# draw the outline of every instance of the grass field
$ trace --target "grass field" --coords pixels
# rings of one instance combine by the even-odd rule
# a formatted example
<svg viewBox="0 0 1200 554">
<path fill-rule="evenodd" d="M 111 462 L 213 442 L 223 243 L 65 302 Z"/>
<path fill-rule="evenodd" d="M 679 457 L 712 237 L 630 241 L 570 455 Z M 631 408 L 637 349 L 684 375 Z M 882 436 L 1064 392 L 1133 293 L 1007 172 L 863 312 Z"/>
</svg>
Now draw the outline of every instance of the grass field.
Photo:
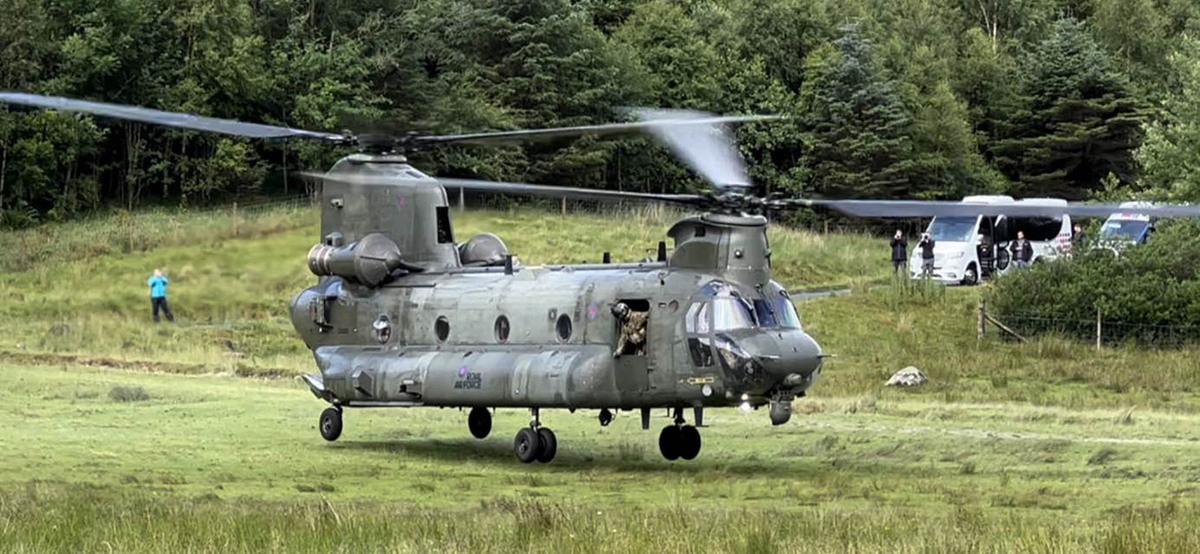
<svg viewBox="0 0 1200 554">
<path fill-rule="evenodd" d="M 0 552 L 514 551 L 865 552 L 1199 552 L 1200 378 L 1196 349 L 1156 351 L 1093 347 L 1050 337 L 1023 344 L 976 339 L 973 312 L 979 291 L 890 284 L 866 289 L 889 273 L 875 239 L 777 230 L 772 242 L 781 276 L 792 287 L 850 284 L 853 294 L 801 304 L 806 329 L 836 356 L 789 424 L 772 428 L 765 413 L 718 410 L 707 413 L 703 453 L 695 462 L 671 463 L 658 456 L 656 438 L 664 413 L 644 432 L 633 413 L 602 429 L 592 413 L 544 412 L 561 443 L 553 464 L 522 466 L 511 453 L 512 436 L 528 417 L 519 410 L 499 411 L 491 438 L 471 439 L 458 410 L 358 410 L 348 412 L 343 439 L 327 444 L 315 432 L 321 404 L 291 377 L 312 364 L 281 313 L 289 296 L 310 282 L 302 258 L 316 233 L 309 211 L 287 208 L 246 217 L 233 237 L 219 217 L 147 215 L 140 228 L 177 224 L 179 234 L 126 249 L 87 248 L 87 241 L 71 238 L 63 251 L 28 247 L 41 258 L 3 276 L 0 310 L 0 397 L 8 426 L 0 441 Z M 561 259 L 560 251 L 588 260 L 607 249 L 618 259 L 637 259 L 668 227 L 663 212 L 634 212 L 616 226 L 601 216 L 562 218 L 529 211 L 482 211 L 457 217 L 460 238 L 483 229 L 497 231 L 528 264 Z M 149 325 L 143 281 L 155 265 L 169 270 L 179 325 Z M 915 391 L 882 387 L 893 370 L 917 364 L 931 381 Z M 97 237 L 120 236 L 120 221 L 87 222 Z M 77 237 L 69 225 L 37 231 L 52 237 Z"/>
</svg>

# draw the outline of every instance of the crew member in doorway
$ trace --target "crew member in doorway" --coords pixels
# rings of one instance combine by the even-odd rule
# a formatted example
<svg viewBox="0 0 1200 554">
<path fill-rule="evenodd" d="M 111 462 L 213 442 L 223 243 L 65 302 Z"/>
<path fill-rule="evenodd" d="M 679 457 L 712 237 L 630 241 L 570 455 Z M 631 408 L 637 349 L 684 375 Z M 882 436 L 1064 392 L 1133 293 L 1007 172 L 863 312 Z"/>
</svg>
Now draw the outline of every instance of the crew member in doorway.
<svg viewBox="0 0 1200 554">
<path fill-rule="evenodd" d="M 928 233 L 924 233 L 919 241 L 918 246 L 921 250 L 922 260 L 922 277 L 932 277 L 934 271 L 935 255 L 934 253 L 935 241 Z"/>
<path fill-rule="evenodd" d="M 901 230 L 897 230 L 890 243 L 892 251 L 891 255 L 892 259 L 894 275 L 898 273 L 904 268 L 907 261 L 907 242 Z"/>
<path fill-rule="evenodd" d="M 1020 268 L 1028 267 L 1032 257 L 1032 247 L 1028 240 L 1026 240 L 1023 231 L 1017 231 L 1017 238 L 1011 245 L 1012 256 L 1015 267 Z"/>
<path fill-rule="evenodd" d="M 168 321 L 174 322 L 174 316 L 170 309 L 166 296 L 167 292 L 168 280 L 160 269 L 155 269 L 153 275 L 148 281 L 152 306 L 152 313 L 155 324 L 161 320 L 159 314 L 160 308 Z"/>
<path fill-rule="evenodd" d="M 621 331 L 613 357 L 618 359 L 628 348 L 633 354 L 643 355 L 646 338 L 646 328 L 648 312 L 631 310 L 624 302 L 618 302 L 612 308 L 612 313 L 621 324 Z"/>
</svg>

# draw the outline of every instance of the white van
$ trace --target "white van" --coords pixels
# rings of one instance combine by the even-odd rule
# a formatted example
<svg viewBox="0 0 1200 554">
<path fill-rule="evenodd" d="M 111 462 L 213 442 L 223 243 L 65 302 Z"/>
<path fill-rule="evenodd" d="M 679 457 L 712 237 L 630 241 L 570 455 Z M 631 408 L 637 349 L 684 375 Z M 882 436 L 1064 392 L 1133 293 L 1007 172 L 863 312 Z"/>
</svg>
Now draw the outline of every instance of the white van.
<svg viewBox="0 0 1200 554">
<path fill-rule="evenodd" d="M 1070 217 L 1066 214 L 1056 217 L 1011 217 L 1004 215 L 994 216 L 934 217 L 926 231 L 935 241 L 933 279 L 950 284 L 958 283 L 972 285 L 991 277 L 1008 271 L 1013 267 L 1010 247 L 1018 231 L 1023 231 L 1032 248 L 1031 263 L 1055 259 L 1070 251 L 1072 228 Z M 1067 206 L 1066 199 L 1036 198 L 1016 200 L 1009 196 L 968 196 L 961 202 L 975 204 L 1029 206 Z M 920 278 L 922 274 L 921 249 L 917 246 L 918 240 L 909 242 L 912 251 L 910 270 L 913 278 Z"/>
<path fill-rule="evenodd" d="M 1156 222 L 1150 216 L 1136 213 L 1114 213 L 1104 222 L 1095 245 L 1096 249 L 1106 249 L 1118 253 L 1126 247 L 1145 243 L 1154 231 Z M 1153 207 L 1153 203 L 1141 202 L 1123 202 L 1119 207 L 1133 209 L 1138 208 Z"/>
</svg>

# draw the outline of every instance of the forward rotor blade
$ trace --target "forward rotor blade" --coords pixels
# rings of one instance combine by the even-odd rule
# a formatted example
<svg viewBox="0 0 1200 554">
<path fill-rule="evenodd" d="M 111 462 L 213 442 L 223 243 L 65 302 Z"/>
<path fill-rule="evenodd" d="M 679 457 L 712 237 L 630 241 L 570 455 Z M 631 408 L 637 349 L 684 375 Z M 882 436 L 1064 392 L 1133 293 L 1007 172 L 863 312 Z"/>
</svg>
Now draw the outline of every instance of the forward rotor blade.
<svg viewBox="0 0 1200 554">
<path fill-rule="evenodd" d="M 1180 205 L 1149 205 L 1133 207 L 1114 204 L 1099 204 L 1069 203 L 1065 205 L 1042 205 L 1019 202 L 1008 204 L 987 204 L 950 201 L 876 200 L 789 200 L 789 206 L 823 206 L 851 216 L 879 218 L 950 217 L 998 216 L 1003 215 L 1014 217 L 1056 217 L 1066 214 L 1082 217 L 1105 217 L 1118 213 L 1125 213 L 1159 217 L 1200 217 L 1200 206 Z"/>
<path fill-rule="evenodd" d="M 686 110 L 663 110 L 640 108 L 633 112 L 647 124 L 647 129 L 698 174 L 719 190 L 731 189 L 744 190 L 750 188 L 751 183 L 733 139 L 720 121 L 706 113 Z M 761 117 L 755 120 L 779 119 L 778 116 Z M 679 122 L 691 122 L 686 125 Z"/>
<path fill-rule="evenodd" d="M 707 201 L 707 197 L 688 194 L 660 194 L 563 187 L 521 183 L 452 178 L 435 178 L 444 188 L 461 188 L 466 190 L 504 194 L 514 194 L 544 196 L 560 198 L 644 201 L 664 202 L 685 205 L 701 205 Z M 306 178 L 334 181 L 354 185 L 390 185 L 396 182 L 395 178 L 350 174 L 323 174 L 307 172 L 302 174 Z"/>
<path fill-rule="evenodd" d="M 339 134 L 319 132 L 231 120 L 206 117 L 183 113 L 162 111 L 146 108 L 14 92 L 0 92 L 0 102 L 64 111 L 84 113 L 92 115 L 194 130 L 259 139 L 282 138 L 304 138 L 343 142 L 352 138 Z"/>
<path fill-rule="evenodd" d="M 657 128 L 676 127 L 693 130 L 709 126 L 771 120 L 780 117 L 755 115 L 743 116 L 717 116 L 705 113 L 703 118 L 684 117 L 666 118 L 650 121 L 525 130 L 506 131 L 451 135 L 416 136 L 412 139 L 415 143 L 433 145 L 455 143 L 459 144 L 486 145 L 528 142 L 568 137 L 589 136 L 610 136 L 627 135 L 642 132 L 650 132 Z M 680 114 L 697 112 L 680 112 Z M 668 113 L 673 111 L 661 110 Z"/>
</svg>

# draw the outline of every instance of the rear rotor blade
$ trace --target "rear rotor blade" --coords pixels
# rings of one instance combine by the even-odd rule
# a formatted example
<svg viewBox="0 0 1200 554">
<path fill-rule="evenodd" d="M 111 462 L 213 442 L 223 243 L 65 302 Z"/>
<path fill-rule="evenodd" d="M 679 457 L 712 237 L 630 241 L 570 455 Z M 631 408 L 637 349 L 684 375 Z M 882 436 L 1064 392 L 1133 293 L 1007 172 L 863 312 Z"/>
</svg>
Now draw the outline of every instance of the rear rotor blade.
<svg viewBox="0 0 1200 554">
<path fill-rule="evenodd" d="M 343 142 L 353 139 L 340 134 L 319 132 L 200 116 L 183 113 L 162 111 L 146 108 L 14 92 L 0 92 L 0 102 L 64 111 L 75 112 L 145 123 L 259 139 L 282 138 L 304 138 Z"/>
<path fill-rule="evenodd" d="M 661 194 L 617 191 L 541 185 L 521 183 L 452 178 L 435 178 L 444 187 L 502 194 L 515 194 L 586 199 L 645 201 L 664 202 L 685 205 L 704 205 L 708 200 L 705 196 L 686 194 Z M 323 174 L 306 172 L 301 175 L 307 178 L 333 181 L 355 185 L 390 185 L 396 182 L 394 178 L 351 174 Z"/>
<path fill-rule="evenodd" d="M 652 132 L 656 129 L 676 127 L 692 132 L 707 126 L 711 126 L 778 119 L 778 116 L 717 116 L 704 113 L 702 118 L 686 117 L 665 117 L 650 121 L 525 130 L 491 132 L 455 135 L 434 135 L 413 137 L 412 141 L 420 145 L 454 144 L 488 145 L 518 143 L 569 137 L 588 136 L 612 136 L 627 135 L 643 132 Z M 689 112 L 660 110 L 665 113 L 689 114 L 698 112 Z"/>
<path fill-rule="evenodd" d="M 751 183 L 733 139 L 720 121 L 706 113 L 686 110 L 665 110 L 640 108 L 632 111 L 647 124 L 647 129 L 661 142 L 669 147 L 671 151 L 718 190 L 734 189 L 741 192 L 751 187 Z M 761 117 L 757 121 L 780 118 L 776 116 Z M 679 124 L 690 121 L 690 125 Z"/>
<path fill-rule="evenodd" d="M 948 201 L 874 200 L 806 200 L 796 199 L 787 201 L 789 207 L 808 206 L 823 206 L 851 216 L 878 218 L 953 217 L 995 216 L 1004 215 L 1014 217 L 1057 217 L 1065 214 L 1081 217 L 1105 217 L 1118 213 L 1127 213 L 1158 217 L 1200 217 L 1200 206 L 1180 205 L 1146 205 L 1134 207 L 1115 204 L 1099 204 L 1069 203 L 1065 205 L 1042 205 L 1019 202 L 1008 204 L 990 204 Z"/>
</svg>

